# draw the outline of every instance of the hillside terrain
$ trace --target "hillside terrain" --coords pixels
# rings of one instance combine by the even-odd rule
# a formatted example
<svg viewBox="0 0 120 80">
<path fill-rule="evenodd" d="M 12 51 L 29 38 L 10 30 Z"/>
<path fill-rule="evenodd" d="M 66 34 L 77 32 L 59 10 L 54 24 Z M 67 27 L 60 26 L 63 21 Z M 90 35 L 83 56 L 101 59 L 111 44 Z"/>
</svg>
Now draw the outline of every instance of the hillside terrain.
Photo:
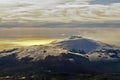
<svg viewBox="0 0 120 80">
<path fill-rule="evenodd" d="M 71 37 L 62 41 L 56 42 L 56 41 L 51 43 L 47 45 L 39 45 L 27 47 L 20 48 L 16 48 L 5 50 L 0 51 L 0 73 L 7 74 L 22 74 L 24 73 L 29 74 L 48 73 L 89 73 L 120 73 L 120 62 L 119 64 L 120 58 L 120 47 L 115 46 L 96 41 L 90 39 L 84 38 L 80 36 L 71 36 Z"/>
</svg>

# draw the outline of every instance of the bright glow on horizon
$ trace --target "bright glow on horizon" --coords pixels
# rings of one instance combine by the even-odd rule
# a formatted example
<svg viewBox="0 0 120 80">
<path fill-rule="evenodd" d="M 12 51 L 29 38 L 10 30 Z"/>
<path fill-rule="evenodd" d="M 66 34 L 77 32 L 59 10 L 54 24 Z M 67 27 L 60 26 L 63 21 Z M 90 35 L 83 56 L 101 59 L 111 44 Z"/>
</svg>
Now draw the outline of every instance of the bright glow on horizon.
<svg viewBox="0 0 120 80">
<path fill-rule="evenodd" d="M 36 45 L 45 45 L 51 43 L 51 42 L 57 40 L 55 39 L 33 39 L 27 38 L 19 39 L 13 38 L 15 39 L 0 39 L 0 50 L 8 49 L 12 48 L 21 47 L 31 46 Z"/>
<path fill-rule="evenodd" d="M 27 41 L 23 41 L 17 42 L 13 42 L 13 44 L 21 46 L 26 46 L 39 45 L 43 45 L 51 43 L 53 40 L 29 40 Z"/>
</svg>

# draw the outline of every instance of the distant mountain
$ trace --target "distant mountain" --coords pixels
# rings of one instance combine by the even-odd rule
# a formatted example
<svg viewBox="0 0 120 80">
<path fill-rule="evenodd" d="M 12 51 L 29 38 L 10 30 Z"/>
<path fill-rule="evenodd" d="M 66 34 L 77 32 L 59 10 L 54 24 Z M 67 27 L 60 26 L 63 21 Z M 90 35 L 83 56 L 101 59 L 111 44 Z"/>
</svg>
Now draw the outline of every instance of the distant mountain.
<svg viewBox="0 0 120 80">
<path fill-rule="evenodd" d="M 80 73 L 105 73 L 120 72 L 120 62 L 119 64 L 120 58 L 120 48 L 118 47 L 107 44 L 97 41 L 92 40 L 90 39 L 84 38 L 80 36 L 72 36 L 68 39 L 66 39 L 62 41 L 57 42 L 53 42 L 48 45 L 31 46 L 29 47 L 21 48 L 17 48 L 6 50 L 0 51 L 0 73 L 7 74 L 24 74 L 22 73 L 31 74 L 35 74 L 45 72 L 58 72 Z"/>
<path fill-rule="evenodd" d="M 67 40 L 62 41 L 57 43 L 58 45 L 59 46 L 60 46 L 66 49 L 71 51 L 74 50 L 75 52 L 84 51 L 86 53 L 92 52 L 93 51 L 98 50 L 105 47 L 109 47 L 107 45 L 99 42 L 97 42 L 93 40 L 88 39 L 77 36 L 73 36 L 71 37 Z"/>
</svg>

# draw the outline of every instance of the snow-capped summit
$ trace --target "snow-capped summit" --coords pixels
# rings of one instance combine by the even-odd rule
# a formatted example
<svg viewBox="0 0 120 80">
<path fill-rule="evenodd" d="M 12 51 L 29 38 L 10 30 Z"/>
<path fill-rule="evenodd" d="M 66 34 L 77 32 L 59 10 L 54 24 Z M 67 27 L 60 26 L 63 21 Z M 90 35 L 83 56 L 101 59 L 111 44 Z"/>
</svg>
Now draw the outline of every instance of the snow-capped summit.
<svg viewBox="0 0 120 80">
<path fill-rule="evenodd" d="M 88 53 L 93 52 L 97 50 L 99 50 L 106 47 L 110 47 L 106 45 L 108 44 L 105 44 L 101 42 L 95 41 L 90 39 L 84 38 L 78 35 L 76 36 L 71 36 L 70 38 L 56 43 L 58 47 L 59 46 L 60 46 L 65 49 L 75 52 L 83 52 Z"/>
<path fill-rule="evenodd" d="M 115 46 L 100 42 L 101 41 L 97 41 L 85 38 L 78 35 L 76 36 L 72 36 L 68 39 L 66 39 L 62 41 L 56 43 L 57 46 L 62 47 L 62 48 L 71 52 L 74 54 L 80 55 L 85 57 L 86 55 L 87 57 L 91 62 L 91 60 L 94 61 L 102 60 L 100 61 L 109 60 L 114 60 L 120 58 L 120 48 Z"/>
<path fill-rule="evenodd" d="M 32 71 L 33 72 L 40 72 L 40 71 L 44 72 L 48 71 L 65 72 L 80 72 L 78 73 L 85 72 L 105 72 L 109 71 L 110 72 L 120 72 L 120 62 L 119 64 L 120 58 L 120 48 L 100 42 L 93 40 L 81 37 L 82 36 L 71 36 L 71 37 L 62 41 L 52 43 L 48 45 L 41 45 L 33 46 L 22 48 L 17 48 L 6 50 L 0 51 L 0 73 L 4 72 L 8 73 L 9 72 L 16 71 L 17 73 L 26 71 L 27 73 Z M 113 68 L 114 66 L 115 68 L 115 69 Z M 1 66 L 6 66 L 4 67 Z"/>
<path fill-rule="evenodd" d="M 104 53 L 108 55 L 109 56 L 111 56 L 111 54 L 113 58 L 113 53 L 114 54 L 118 56 L 116 57 L 120 57 L 119 50 L 116 46 L 109 45 L 104 43 L 89 39 L 81 37 L 82 36 L 76 35 L 75 36 L 71 36 L 70 38 L 57 42 L 57 41 L 48 45 L 44 45 L 32 46 L 24 48 L 15 48 L 13 49 L 0 51 L 0 57 L 3 57 L 8 56 L 14 54 L 16 54 L 17 59 L 21 59 L 27 57 L 29 57 L 33 59 L 33 60 L 37 60 L 44 59 L 48 56 L 50 55 L 53 56 L 58 56 L 62 54 L 62 53 L 67 54 L 67 53 L 71 53 L 75 55 L 86 56 L 86 55 L 91 57 L 91 55 L 94 55 L 94 53 L 98 53 L 96 54 L 101 55 L 101 53 Z M 98 59 L 98 57 L 95 58 Z"/>
<path fill-rule="evenodd" d="M 69 38 L 70 39 L 79 39 L 83 37 L 79 35 L 78 35 L 74 35 Z"/>
</svg>

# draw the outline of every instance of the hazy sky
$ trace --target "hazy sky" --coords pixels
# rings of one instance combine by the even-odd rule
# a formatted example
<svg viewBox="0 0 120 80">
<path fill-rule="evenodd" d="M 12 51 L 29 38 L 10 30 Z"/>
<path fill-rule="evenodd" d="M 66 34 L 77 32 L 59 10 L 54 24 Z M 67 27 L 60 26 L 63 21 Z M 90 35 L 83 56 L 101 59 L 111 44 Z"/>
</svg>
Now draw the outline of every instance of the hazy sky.
<svg viewBox="0 0 120 80">
<path fill-rule="evenodd" d="M 97 27 L 104 28 L 111 28 L 109 27 L 116 28 L 120 28 L 120 0 L 0 0 L 0 38 L 15 37 L 54 37 L 58 36 L 57 34 L 62 35 L 60 34 L 65 34 L 67 28 L 67 34 L 68 33 L 70 34 L 71 27 L 72 28 L 78 28 L 82 27 L 87 28 L 93 28 Z M 58 30 L 59 28 L 66 28 L 64 31 L 64 29 L 60 29 L 61 30 L 56 33 L 56 35 L 54 31 Z M 71 32 L 71 34 L 71 35 L 75 33 Z M 58 29 L 54 29 L 57 28 L 58 28 Z"/>
<path fill-rule="evenodd" d="M 24 44 L 28 45 L 29 44 L 43 43 L 50 42 L 47 40 L 40 42 L 37 40 L 34 41 L 32 39 L 40 38 L 49 38 L 55 39 L 64 38 L 68 37 L 72 35 L 79 35 L 101 41 L 113 44 L 115 44 L 119 45 L 120 43 L 120 0 L 0 0 L 0 46 L 6 47 L 14 44 Z M 28 40 L 32 40 L 33 41 L 29 41 L 29 42 L 24 38 L 33 38 Z M 23 38 L 25 39 L 20 42 L 19 40 L 20 39 Z M 20 38 L 18 39 L 15 38 Z"/>
<path fill-rule="evenodd" d="M 120 28 L 34 28 L 30 27 L 32 28 L 1 28 L 0 31 L 0 49 L 15 47 L 19 46 L 23 46 L 36 45 L 45 44 L 55 40 L 68 38 L 73 35 L 81 35 L 83 37 L 88 38 L 99 41 L 106 43 L 115 45 L 120 46 Z"/>
<path fill-rule="evenodd" d="M 32 28 L 9 28 L 11 29 L 7 28 L 1 28 L 0 31 L 0 37 L 3 38 L 14 38 L 12 39 L 17 38 L 34 38 L 32 39 L 37 38 L 42 38 L 55 39 L 59 39 L 68 38 L 73 35 L 80 35 L 84 37 L 91 38 L 93 39 L 107 42 L 107 41 L 111 43 L 111 42 L 114 43 L 119 43 L 120 45 L 120 28 L 34 28 L 30 27 Z"/>
</svg>

